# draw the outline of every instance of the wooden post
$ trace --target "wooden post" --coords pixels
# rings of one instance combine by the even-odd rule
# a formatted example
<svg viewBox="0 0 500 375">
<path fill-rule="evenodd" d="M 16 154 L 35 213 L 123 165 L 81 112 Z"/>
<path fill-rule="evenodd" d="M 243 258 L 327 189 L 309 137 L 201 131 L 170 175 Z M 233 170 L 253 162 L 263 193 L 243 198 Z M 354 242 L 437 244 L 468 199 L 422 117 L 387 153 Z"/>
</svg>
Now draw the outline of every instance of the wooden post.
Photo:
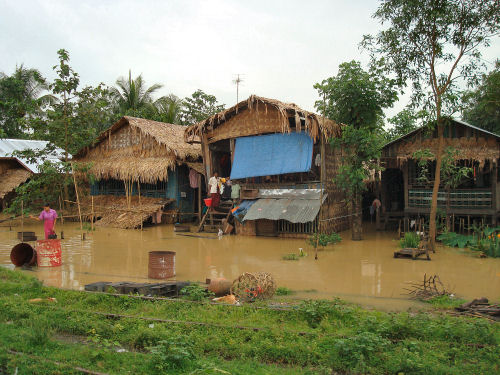
<svg viewBox="0 0 500 375">
<path fill-rule="evenodd" d="M 141 200 L 141 196 L 140 185 L 139 181 L 137 181 L 138 191 L 138 195 L 139 209 L 141 217 L 141 232 L 143 229 L 142 210 Z"/>
<path fill-rule="evenodd" d="M 24 207 L 23 200 L 21 200 L 21 242 L 24 242 Z"/>
<path fill-rule="evenodd" d="M 95 230 L 94 229 L 94 199 L 92 195 L 91 197 L 91 231 Z"/>
<path fill-rule="evenodd" d="M 202 202 L 201 204 L 202 196 L 202 188 L 201 184 L 202 182 L 202 178 L 201 174 L 198 174 L 197 179 L 198 177 L 198 219 L 201 224 L 202 216 Z"/>
<path fill-rule="evenodd" d="M 79 215 L 80 225 L 82 240 L 86 239 L 85 238 L 83 231 L 83 225 L 82 220 L 80 203 L 77 185 L 76 181 L 76 177 L 74 172 L 73 163 L 71 163 L 71 167 L 72 171 L 73 179 L 75 190 L 77 202 L 78 209 Z"/>
<path fill-rule="evenodd" d="M 497 171 L 498 167 L 497 162 L 495 159 L 492 163 L 493 163 L 491 174 L 492 193 L 491 198 L 491 207 L 493 211 L 492 220 L 492 226 L 496 228 L 497 222 L 497 216 L 498 206 L 497 199 L 498 201 L 497 192 L 497 176 L 498 172 Z"/>
</svg>

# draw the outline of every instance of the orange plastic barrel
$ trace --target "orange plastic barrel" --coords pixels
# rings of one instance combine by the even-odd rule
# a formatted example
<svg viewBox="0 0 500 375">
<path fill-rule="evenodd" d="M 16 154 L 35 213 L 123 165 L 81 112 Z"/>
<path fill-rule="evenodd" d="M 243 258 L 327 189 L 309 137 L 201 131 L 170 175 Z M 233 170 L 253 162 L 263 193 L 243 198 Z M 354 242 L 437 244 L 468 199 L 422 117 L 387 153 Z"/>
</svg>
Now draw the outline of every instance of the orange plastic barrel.
<svg viewBox="0 0 500 375">
<path fill-rule="evenodd" d="M 19 267 L 27 264 L 31 266 L 36 264 L 37 260 L 37 253 L 32 247 L 32 246 L 26 243 L 19 243 L 12 248 L 10 256 L 12 262 L 15 266 Z"/>
<path fill-rule="evenodd" d="M 36 241 L 37 262 L 39 267 L 53 267 L 60 266 L 62 262 L 61 257 L 61 243 L 60 239 L 51 239 L 49 240 L 40 240 Z"/>
<path fill-rule="evenodd" d="M 175 257 L 176 253 L 171 251 L 150 251 L 149 254 L 149 260 L 148 277 L 154 279 L 167 279 L 175 276 Z"/>
</svg>

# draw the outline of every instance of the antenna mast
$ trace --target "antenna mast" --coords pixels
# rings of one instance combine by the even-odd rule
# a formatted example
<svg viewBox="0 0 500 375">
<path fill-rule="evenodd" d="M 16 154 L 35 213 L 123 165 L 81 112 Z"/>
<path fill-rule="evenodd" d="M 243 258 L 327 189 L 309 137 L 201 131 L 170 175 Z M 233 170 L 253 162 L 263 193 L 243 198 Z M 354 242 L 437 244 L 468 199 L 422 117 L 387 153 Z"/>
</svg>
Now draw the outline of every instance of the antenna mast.
<svg viewBox="0 0 500 375">
<path fill-rule="evenodd" d="M 237 78 L 234 80 L 233 81 L 234 84 L 236 84 L 237 92 L 237 99 L 236 103 L 240 102 L 239 101 L 239 85 L 243 82 L 243 78 L 242 78 L 239 76 L 244 74 L 237 74 Z"/>
</svg>

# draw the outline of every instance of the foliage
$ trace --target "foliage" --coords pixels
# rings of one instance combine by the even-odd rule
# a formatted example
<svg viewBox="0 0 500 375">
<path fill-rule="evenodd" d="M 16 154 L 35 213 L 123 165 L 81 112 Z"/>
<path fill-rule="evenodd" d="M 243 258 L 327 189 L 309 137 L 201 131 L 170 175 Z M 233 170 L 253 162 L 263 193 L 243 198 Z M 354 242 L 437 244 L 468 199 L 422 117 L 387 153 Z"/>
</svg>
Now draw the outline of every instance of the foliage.
<svg viewBox="0 0 500 375">
<path fill-rule="evenodd" d="M 293 253 L 288 253 L 290 254 L 283 255 L 282 258 L 284 260 L 299 260 L 299 256 L 297 254 Z"/>
<path fill-rule="evenodd" d="M 308 301 L 303 301 L 299 307 L 299 311 L 302 316 L 306 321 L 310 327 L 314 328 L 318 327 L 322 320 L 330 314 L 331 310 L 331 306 L 329 302 L 318 300 L 306 300 Z"/>
<path fill-rule="evenodd" d="M 455 296 L 451 295 L 445 294 L 447 295 L 442 295 L 433 297 L 429 299 L 423 300 L 427 303 L 431 303 L 430 304 L 437 308 L 444 309 L 453 309 L 465 303 L 467 301 L 466 300 L 454 297 Z"/>
<path fill-rule="evenodd" d="M 466 235 L 458 234 L 454 232 L 445 232 L 443 233 L 436 238 L 441 241 L 446 245 L 451 247 L 455 247 L 464 248 L 474 243 L 474 239 L 472 236 Z"/>
<path fill-rule="evenodd" d="M 384 117 L 383 109 L 391 106 L 397 99 L 397 92 L 393 89 L 395 81 L 388 78 L 383 74 L 378 64 L 374 62 L 368 71 L 362 69 L 360 62 L 352 60 L 339 65 L 338 75 L 328 78 L 314 85 L 320 97 L 325 97 L 326 107 L 321 99 L 314 104 L 325 116 L 339 122 L 359 128 L 363 127 L 371 129 L 379 128 L 380 120 Z"/>
<path fill-rule="evenodd" d="M 10 76 L 0 72 L 0 137 L 17 138 L 25 138 L 29 135 L 25 132 L 28 128 L 27 121 L 30 117 L 35 116 L 40 112 L 43 106 L 51 102 L 53 98 L 49 95 L 39 95 L 48 88 L 45 78 L 37 69 L 31 69 L 25 68 L 22 64 L 15 69 L 14 73 Z"/>
<path fill-rule="evenodd" d="M 400 247 L 403 248 L 418 248 L 420 242 L 420 238 L 418 234 L 414 232 L 406 232 L 404 236 L 400 241 Z"/>
<path fill-rule="evenodd" d="M 380 170 L 380 166 L 375 162 L 380 158 L 381 152 L 382 139 L 379 135 L 367 128 L 358 128 L 354 126 L 344 126 L 341 138 L 334 138 L 330 141 L 332 146 L 343 150 L 342 157 L 342 162 L 335 178 L 335 181 L 338 187 L 345 192 L 347 201 L 351 201 L 360 197 L 362 193 L 367 189 L 365 181 L 369 178 L 371 170 Z"/>
<path fill-rule="evenodd" d="M 463 248 L 468 247 L 472 250 L 481 252 L 490 257 L 500 257 L 500 227 L 490 228 L 491 227 L 478 226 L 474 225 L 473 227 L 474 235 L 464 235 L 451 232 L 446 232 L 438 236 L 438 240 L 441 240 L 446 246 Z"/>
<path fill-rule="evenodd" d="M 500 28 L 500 3 L 496 0 L 473 0 L 465 1 L 443 0 L 430 1 L 424 0 L 405 1 L 399 0 L 383 0 L 374 15 L 385 27 L 375 36 L 365 36 L 361 45 L 370 50 L 373 60 L 383 61 L 387 72 L 392 73 L 401 86 L 411 82 L 412 92 L 412 106 L 423 110 L 428 115 L 425 123 L 429 126 L 436 125 L 439 142 L 438 152 L 436 156 L 437 164 L 430 215 L 429 236 L 433 248 L 436 230 L 436 214 L 443 141 L 443 115 L 450 116 L 457 110 L 460 96 L 461 83 L 472 85 L 477 84 L 479 76 L 478 72 L 484 65 L 481 59 L 480 47 L 489 46 L 490 38 L 496 34 Z"/>
<path fill-rule="evenodd" d="M 494 69 L 487 74 L 482 74 L 481 82 L 476 88 L 465 93 L 463 97 L 464 107 L 462 110 L 464 119 L 472 124 L 497 134 L 500 134 L 500 60 L 497 60 Z"/>
<path fill-rule="evenodd" d="M 340 235 L 334 232 L 330 234 L 320 233 L 315 233 L 311 236 L 308 237 L 307 242 L 312 246 L 313 246 L 315 249 L 317 245 L 324 247 L 330 244 L 334 244 L 339 242 L 342 240 Z"/>
<path fill-rule="evenodd" d="M 396 374 L 402 372 L 410 374 L 497 374 L 500 327 L 487 321 L 432 313 L 389 313 L 363 309 L 339 301 L 313 301 L 311 305 L 320 305 L 310 313 L 305 313 L 292 302 L 274 309 L 264 305 L 244 304 L 240 307 L 192 303 L 181 300 L 148 301 L 125 296 L 119 297 L 102 294 L 63 290 L 49 287 L 31 289 L 32 275 L 0 267 L 0 367 L 13 374 L 17 366 L 20 373 L 78 373 L 73 367 L 81 367 L 102 373 L 122 373 L 124 368 L 135 374 L 150 374 L 157 371 L 154 364 L 167 365 L 160 351 L 156 360 L 144 347 L 158 346 L 160 341 L 167 341 L 166 347 L 184 348 L 184 343 L 188 343 L 195 358 L 185 362 L 185 368 L 164 368 L 163 373 L 181 374 L 201 372 L 197 369 L 218 369 L 235 374 L 330 374 L 336 372 L 353 372 L 371 374 Z M 112 347 L 60 341 L 59 337 L 86 338 L 93 329 L 100 334 L 100 341 L 118 342 L 124 347 L 137 347 L 138 351 L 118 353 Z M 27 338 L 35 330 L 47 333 L 48 340 L 42 346 Z M 29 303 L 29 298 L 55 297 L 58 302 L 49 306 Z M 128 316 L 120 319 L 103 319 L 103 312 Z M 6 349 L 29 353 L 30 357 L 11 355 Z M 150 321 L 140 318 L 155 319 L 153 328 Z M 312 328 L 306 319 L 306 314 L 312 322 Z M 471 349 L 475 355 L 471 361 Z M 57 366 L 52 361 L 60 362 Z"/>
<path fill-rule="evenodd" d="M 117 87 L 112 88 L 111 92 L 114 97 L 121 113 L 126 113 L 129 111 L 138 111 L 145 108 L 153 106 L 152 94 L 162 88 L 162 84 L 154 84 L 149 87 L 147 87 L 141 75 L 140 75 L 133 79 L 131 74 L 131 70 L 129 70 L 128 79 L 121 77 L 117 79 L 116 83 Z"/>
<path fill-rule="evenodd" d="M 71 185 L 71 180 L 67 178 L 64 173 L 67 167 L 64 163 L 53 162 L 46 160 L 39 168 L 39 173 L 32 176 L 26 183 L 19 185 L 16 189 L 16 195 L 7 210 L 10 213 L 21 214 L 21 202 L 23 202 L 24 212 L 25 216 L 32 213 L 37 209 L 41 209 L 46 202 L 53 204 L 59 202 L 59 198 L 65 186 Z"/>
<path fill-rule="evenodd" d="M 413 109 L 409 108 L 405 108 L 393 117 L 388 119 L 388 122 L 393 125 L 387 132 L 387 142 L 389 142 L 399 138 L 405 135 L 418 128 L 418 120 L 421 115 L 417 114 Z"/>
<path fill-rule="evenodd" d="M 214 295 L 214 293 L 210 291 L 198 284 L 193 284 L 186 286 L 181 289 L 180 294 L 182 295 L 187 299 L 194 301 L 201 301 L 207 298 L 212 298 Z"/>
<path fill-rule="evenodd" d="M 225 104 L 218 104 L 217 99 L 214 95 L 207 94 L 198 88 L 191 96 L 184 99 L 183 107 L 181 111 L 181 123 L 185 125 L 189 125 L 197 123 L 225 109 Z"/>
<path fill-rule="evenodd" d="M 168 340 L 160 340 L 156 346 L 149 348 L 152 354 L 151 363 L 154 370 L 158 373 L 163 373 L 169 369 L 184 368 L 192 361 L 196 359 L 196 357 L 193 351 L 193 345 L 185 339 L 181 337 L 173 337 Z"/>
<path fill-rule="evenodd" d="M 293 292 L 291 289 L 284 287 L 278 287 L 275 292 L 276 295 L 278 296 L 282 296 L 294 294 L 294 290 Z"/>
</svg>

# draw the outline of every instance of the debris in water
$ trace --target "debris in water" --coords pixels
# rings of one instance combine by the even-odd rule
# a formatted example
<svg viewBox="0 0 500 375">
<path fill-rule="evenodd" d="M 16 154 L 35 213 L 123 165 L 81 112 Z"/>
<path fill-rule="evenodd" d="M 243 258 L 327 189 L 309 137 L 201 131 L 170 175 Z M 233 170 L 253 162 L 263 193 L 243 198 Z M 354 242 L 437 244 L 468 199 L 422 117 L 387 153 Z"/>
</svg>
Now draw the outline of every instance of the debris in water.
<svg viewBox="0 0 500 375">
<path fill-rule="evenodd" d="M 441 281 L 438 275 L 434 275 L 427 278 L 425 273 L 423 282 L 409 282 L 409 288 L 404 288 L 413 299 L 428 300 L 434 297 L 447 295 L 449 297 L 452 293 L 451 291 L 447 290 Z"/>
</svg>

